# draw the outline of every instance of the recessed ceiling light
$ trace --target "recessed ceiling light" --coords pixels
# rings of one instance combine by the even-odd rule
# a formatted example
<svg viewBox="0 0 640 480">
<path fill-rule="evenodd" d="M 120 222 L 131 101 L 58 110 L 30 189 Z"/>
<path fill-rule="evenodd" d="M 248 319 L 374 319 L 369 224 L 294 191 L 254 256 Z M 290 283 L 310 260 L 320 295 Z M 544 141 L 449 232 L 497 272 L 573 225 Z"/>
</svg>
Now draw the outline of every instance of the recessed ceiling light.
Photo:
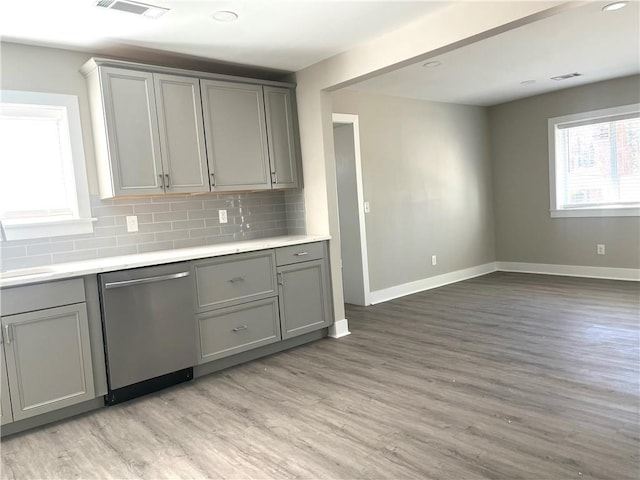
<svg viewBox="0 0 640 480">
<path fill-rule="evenodd" d="M 433 68 L 437 67 L 441 65 L 441 62 L 439 61 L 430 61 L 425 63 L 421 66 L 428 68 Z"/>
<path fill-rule="evenodd" d="M 536 80 L 532 79 L 528 80 L 522 81 L 519 83 L 522 85 L 528 85 L 536 83 Z"/>
<path fill-rule="evenodd" d="M 605 5 L 602 9 L 602 11 L 613 11 L 618 10 L 627 6 L 628 2 L 629 1 L 620 1 L 612 3 Z"/>
<path fill-rule="evenodd" d="M 215 20 L 221 22 L 232 22 L 237 20 L 238 18 L 238 14 L 232 11 L 216 11 L 211 17 Z"/>
</svg>

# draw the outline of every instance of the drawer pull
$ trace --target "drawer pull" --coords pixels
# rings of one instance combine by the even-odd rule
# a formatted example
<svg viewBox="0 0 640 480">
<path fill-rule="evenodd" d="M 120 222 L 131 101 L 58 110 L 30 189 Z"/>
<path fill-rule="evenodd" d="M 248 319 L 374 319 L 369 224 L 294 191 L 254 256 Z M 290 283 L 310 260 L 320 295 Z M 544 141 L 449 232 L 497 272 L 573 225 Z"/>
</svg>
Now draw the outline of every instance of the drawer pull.
<svg viewBox="0 0 640 480">
<path fill-rule="evenodd" d="M 243 326 L 236 327 L 232 329 L 233 332 L 237 332 L 242 331 L 247 329 L 249 327 L 246 325 L 241 325 Z"/>
<path fill-rule="evenodd" d="M 301 256 L 305 256 L 309 254 L 307 251 L 302 251 L 304 252 L 299 252 L 294 254 L 294 255 L 299 257 Z"/>
<path fill-rule="evenodd" d="M 243 277 L 235 277 L 229 280 L 228 281 L 233 284 L 240 282 L 242 282 L 246 279 Z"/>
</svg>

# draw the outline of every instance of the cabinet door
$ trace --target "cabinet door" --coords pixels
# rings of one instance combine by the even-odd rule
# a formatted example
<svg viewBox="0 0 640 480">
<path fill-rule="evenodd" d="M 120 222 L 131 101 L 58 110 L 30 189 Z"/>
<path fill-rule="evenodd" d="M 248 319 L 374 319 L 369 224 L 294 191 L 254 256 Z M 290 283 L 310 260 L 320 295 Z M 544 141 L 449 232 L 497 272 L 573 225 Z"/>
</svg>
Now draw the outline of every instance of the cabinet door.
<svg viewBox="0 0 640 480">
<path fill-rule="evenodd" d="M 284 266 L 278 268 L 280 304 L 280 311 L 282 335 L 283 339 L 289 338 L 329 326 L 332 322 L 330 307 L 328 282 L 326 274 L 325 260 L 315 260 Z"/>
<path fill-rule="evenodd" d="M 2 325 L 4 329 L 6 361 L 14 421 L 20 420 L 95 398 L 87 314 L 85 304 L 81 303 L 10 316 L 2 317 Z"/>
<path fill-rule="evenodd" d="M 153 74 L 154 81 L 163 171 L 165 175 L 165 185 L 167 193 L 187 193 L 209 191 L 209 177 L 206 156 L 199 82 L 197 78 L 184 77 L 160 74 Z"/>
<path fill-rule="evenodd" d="M 0 342 L 0 426 L 13 421 L 10 398 L 10 393 L 8 384 L 4 350 L 3 346 Z"/>
<path fill-rule="evenodd" d="M 298 184 L 297 163 L 297 153 L 295 141 L 295 133 L 291 90 L 285 88 L 271 87 L 264 87 L 266 116 L 269 151 L 273 188 L 296 188 Z"/>
<path fill-rule="evenodd" d="M 249 85 L 208 80 L 201 80 L 207 154 L 210 172 L 213 176 L 212 191 L 229 191 L 271 189 L 271 184 L 266 132 L 264 104 L 262 87 L 258 85 Z"/>
<path fill-rule="evenodd" d="M 106 124 L 113 190 L 115 195 L 158 194 L 163 192 L 163 182 L 156 108 L 155 103 L 153 77 L 151 73 L 133 71 L 109 67 L 101 67 L 100 71 Z"/>
</svg>

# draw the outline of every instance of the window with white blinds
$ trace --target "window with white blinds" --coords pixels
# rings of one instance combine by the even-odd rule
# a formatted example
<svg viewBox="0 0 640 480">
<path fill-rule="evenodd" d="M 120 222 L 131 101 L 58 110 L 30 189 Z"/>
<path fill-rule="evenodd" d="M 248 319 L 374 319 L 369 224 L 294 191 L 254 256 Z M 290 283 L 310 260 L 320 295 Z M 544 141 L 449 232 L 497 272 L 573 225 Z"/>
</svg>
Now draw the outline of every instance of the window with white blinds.
<svg viewBox="0 0 640 480">
<path fill-rule="evenodd" d="M 77 97 L 69 95 L 11 91 L 1 91 L 0 96 L 0 219 L 7 240 L 87 233 L 92 231 L 91 218 Z"/>
<path fill-rule="evenodd" d="M 626 106 L 549 119 L 550 189 L 551 217 L 606 216 L 640 216 L 640 104 Z"/>
</svg>

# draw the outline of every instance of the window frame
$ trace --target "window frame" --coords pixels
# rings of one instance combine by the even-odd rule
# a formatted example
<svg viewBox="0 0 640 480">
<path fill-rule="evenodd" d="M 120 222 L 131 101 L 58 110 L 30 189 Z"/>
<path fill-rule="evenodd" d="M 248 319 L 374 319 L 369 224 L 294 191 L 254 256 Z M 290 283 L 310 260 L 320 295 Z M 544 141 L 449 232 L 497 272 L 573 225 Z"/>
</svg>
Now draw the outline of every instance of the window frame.
<svg viewBox="0 0 640 480">
<path fill-rule="evenodd" d="M 559 125 L 565 126 L 573 123 L 578 124 L 583 124 L 591 120 L 601 120 L 608 117 L 616 117 L 640 112 L 640 103 L 627 105 L 561 116 L 548 119 L 549 176 L 550 212 L 550 218 L 595 217 L 615 217 L 640 216 L 640 205 L 624 206 L 602 206 L 592 205 L 583 207 L 565 208 L 558 208 L 557 196 L 558 190 L 556 183 L 557 174 L 556 155 L 556 133 Z"/>
<path fill-rule="evenodd" d="M 77 204 L 77 212 L 74 212 L 74 218 L 55 218 L 55 216 L 45 217 L 1 218 L 0 222 L 4 235 L 0 235 L 0 240 L 18 240 L 93 233 L 93 222 L 97 220 L 91 216 L 91 209 L 79 107 L 78 97 L 74 95 L 53 93 L 7 90 L 0 90 L 0 104 L 35 105 L 61 107 L 65 108 L 70 143 L 71 165 L 75 187 L 75 196 Z"/>
</svg>

